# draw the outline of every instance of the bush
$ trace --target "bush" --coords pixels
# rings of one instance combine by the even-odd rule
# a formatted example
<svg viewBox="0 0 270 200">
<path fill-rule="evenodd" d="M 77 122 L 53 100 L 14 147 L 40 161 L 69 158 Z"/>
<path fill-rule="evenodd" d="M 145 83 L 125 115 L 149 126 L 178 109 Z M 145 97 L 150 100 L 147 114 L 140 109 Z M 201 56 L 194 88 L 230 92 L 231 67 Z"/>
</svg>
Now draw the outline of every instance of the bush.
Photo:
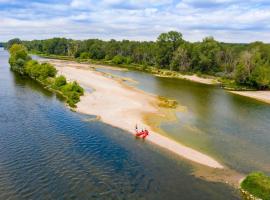
<svg viewBox="0 0 270 200">
<path fill-rule="evenodd" d="M 37 65 L 39 65 L 38 62 L 34 60 L 31 60 L 25 63 L 25 73 L 30 76 L 33 77 L 34 77 L 33 74 L 34 73 L 33 70 L 36 66 Z"/>
<path fill-rule="evenodd" d="M 80 59 L 89 59 L 90 58 L 90 54 L 86 52 L 84 52 L 80 54 Z"/>
<path fill-rule="evenodd" d="M 106 61 L 112 60 L 112 57 L 108 55 L 106 55 L 105 58 Z"/>
<path fill-rule="evenodd" d="M 26 74 L 27 74 L 33 78 L 40 80 L 44 80 L 49 77 L 55 77 L 57 71 L 53 65 L 46 63 L 40 64 L 36 61 L 32 61 L 32 60 L 25 64 L 25 70 Z"/>
<path fill-rule="evenodd" d="M 42 62 L 41 67 L 40 77 L 44 78 L 51 77 L 55 77 L 57 72 L 56 68 L 50 64 L 48 63 L 43 63 Z"/>
<path fill-rule="evenodd" d="M 84 94 L 84 92 L 83 88 L 78 85 L 77 82 L 71 82 L 73 83 L 69 83 L 65 85 L 60 89 L 63 94 L 67 97 L 67 102 L 71 107 L 75 107 L 75 104 L 80 101 L 80 96 Z"/>
<path fill-rule="evenodd" d="M 59 76 L 56 78 L 55 79 L 53 87 L 56 88 L 60 88 L 67 84 L 66 78 L 62 75 L 60 76 Z"/>
<path fill-rule="evenodd" d="M 264 200 L 270 200 L 270 177 L 260 172 L 255 172 L 248 175 L 241 184 L 241 188 L 247 191 L 256 197 L 260 198 Z"/>
<path fill-rule="evenodd" d="M 116 64 L 122 64 L 126 62 L 126 58 L 125 57 L 120 55 L 118 55 L 114 56 L 114 58 L 112 60 L 113 63 Z"/>
<path fill-rule="evenodd" d="M 127 64 L 131 64 L 133 61 L 134 60 L 130 57 L 126 57 L 125 62 Z"/>
</svg>

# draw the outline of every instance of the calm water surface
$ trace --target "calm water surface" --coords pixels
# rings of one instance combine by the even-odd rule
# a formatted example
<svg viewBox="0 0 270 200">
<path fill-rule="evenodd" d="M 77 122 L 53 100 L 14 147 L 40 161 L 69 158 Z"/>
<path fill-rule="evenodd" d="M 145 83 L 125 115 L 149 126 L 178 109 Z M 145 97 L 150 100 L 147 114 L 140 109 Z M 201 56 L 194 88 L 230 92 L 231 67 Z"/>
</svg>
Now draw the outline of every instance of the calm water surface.
<svg viewBox="0 0 270 200">
<path fill-rule="evenodd" d="M 207 182 L 191 175 L 192 169 L 190 165 L 183 161 L 170 158 L 166 153 L 151 145 L 136 140 L 131 136 L 120 130 L 111 127 L 100 122 L 88 122 L 84 120 L 90 117 L 70 112 L 56 96 L 44 90 L 32 81 L 28 80 L 16 75 L 9 70 L 8 59 L 8 53 L 0 48 L 0 185 L 0 199 L 6 200 L 23 199 L 144 199 L 181 199 L 185 200 L 210 199 L 239 199 L 237 192 L 224 184 Z"/>
<path fill-rule="evenodd" d="M 119 76 L 128 77 L 139 82 L 133 85 L 148 92 L 167 97 L 177 100 L 180 105 L 185 107 L 185 111 L 176 113 L 178 120 L 177 122 L 161 124 L 161 128 L 166 131 L 167 136 L 187 145 L 213 156 L 230 167 L 244 173 L 248 173 L 254 170 L 262 170 L 270 175 L 270 105 L 248 98 L 235 95 L 214 86 L 209 86 L 178 79 L 172 79 L 156 77 L 149 74 L 136 71 L 118 71 L 107 69 L 98 69 L 104 72 L 112 73 Z"/>
</svg>

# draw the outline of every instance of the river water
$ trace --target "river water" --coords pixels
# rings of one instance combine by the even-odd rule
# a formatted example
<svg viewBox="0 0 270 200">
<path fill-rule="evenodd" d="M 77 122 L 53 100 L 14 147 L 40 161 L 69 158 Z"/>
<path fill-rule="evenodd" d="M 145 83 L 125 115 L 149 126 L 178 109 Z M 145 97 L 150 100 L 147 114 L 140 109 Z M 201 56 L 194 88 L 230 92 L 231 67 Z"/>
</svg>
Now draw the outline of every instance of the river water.
<svg viewBox="0 0 270 200">
<path fill-rule="evenodd" d="M 195 177 L 191 175 L 193 171 L 192 166 L 183 160 L 170 157 L 166 152 L 153 145 L 136 140 L 129 134 L 100 122 L 95 121 L 87 122 L 92 116 L 81 115 L 73 112 L 66 108 L 61 100 L 32 81 L 15 74 L 9 70 L 8 60 L 9 54 L 0 48 L 0 193 L 0 200 L 29 199 L 134 199 L 173 199 L 204 200 L 240 199 L 238 192 L 226 184 L 209 182 Z M 209 94 L 212 89 L 206 88 L 208 99 L 203 99 L 204 93 L 199 93 L 201 99 L 192 95 L 195 91 L 190 93 L 187 89 L 179 91 L 179 98 L 186 94 L 181 103 L 193 103 L 197 106 L 190 111 L 188 116 L 179 113 L 179 119 L 183 119 L 184 123 L 199 123 L 199 114 L 195 116 L 194 111 L 205 112 L 215 100 L 209 101 L 214 94 Z M 247 111 L 241 111 L 242 106 L 252 105 L 256 109 L 263 113 L 269 108 L 265 105 L 250 101 L 250 103 L 240 100 L 236 97 L 226 97 L 231 101 L 240 101 L 234 108 L 241 115 L 245 114 L 246 118 L 250 119 L 255 115 Z M 171 84 L 169 80 L 161 80 L 166 82 L 166 86 L 162 86 L 163 83 L 151 76 L 147 83 L 152 86 L 143 86 L 154 92 L 159 92 L 161 87 L 166 87 Z M 248 129 L 252 126 L 248 122 L 237 125 L 237 130 Z M 216 101 L 223 98 L 217 90 L 213 89 Z M 183 139 L 188 143 L 188 137 L 171 134 L 174 138 Z M 140 80 L 149 75 L 133 72 Z M 202 86 L 197 85 L 191 86 L 187 83 L 183 82 L 199 92 Z M 229 127 L 232 131 L 234 128 L 226 124 L 230 122 L 224 121 L 224 128 Z M 232 112 L 227 109 L 223 112 L 217 112 L 224 115 Z M 215 119 L 214 114 L 208 113 L 207 118 Z M 173 128 L 169 125 L 170 129 L 176 128 L 185 129 L 179 125 Z M 212 107 L 213 111 L 218 110 L 218 107 Z M 263 147 L 264 141 L 261 145 L 263 150 L 269 147 Z M 205 109 L 200 103 L 204 104 L 207 102 Z M 175 92 L 174 85 L 171 92 Z M 264 121 L 257 125 L 264 125 Z M 211 121 L 205 117 L 206 122 Z M 169 124 L 164 124 L 165 129 Z M 236 132 L 234 137 L 238 137 Z"/>
<path fill-rule="evenodd" d="M 186 145 L 208 154 L 214 157 L 227 166 L 242 173 L 249 173 L 252 171 L 260 170 L 270 175 L 270 105 L 259 101 L 229 93 L 228 91 L 223 90 L 216 86 L 210 86 L 179 79 L 163 78 L 136 71 L 123 71 L 100 68 L 98 70 L 116 75 L 116 76 L 125 77 L 135 80 L 137 83 L 131 82 L 130 84 L 145 91 L 152 93 L 156 95 L 165 96 L 176 100 L 183 108 L 175 113 L 177 117 L 177 122 L 163 122 L 160 127 L 165 131 L 165 135 Z"/>
</svg>

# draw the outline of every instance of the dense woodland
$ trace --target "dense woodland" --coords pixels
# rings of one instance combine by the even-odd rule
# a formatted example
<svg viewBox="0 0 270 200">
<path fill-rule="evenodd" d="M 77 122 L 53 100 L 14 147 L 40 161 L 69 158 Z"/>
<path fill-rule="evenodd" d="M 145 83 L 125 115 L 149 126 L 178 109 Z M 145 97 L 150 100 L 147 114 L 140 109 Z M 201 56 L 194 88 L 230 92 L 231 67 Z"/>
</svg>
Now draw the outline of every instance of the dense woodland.
<svg viewBox="0 0 270 200">
<path fill-rule="evenodd" d="M 84 94 L 83 88 L 79 86 L 76 82 L 72 82 L 68 83 L 65 77 L 61 75 L 56 77 L 57 71 L 55 67 L 48 63 L 39 63 L 31 58 L 28 54 L 27 50 L 25 46 L 21 44 L 14 44 L 11 46 L 9 46 L 9 50 L 10 54 L 9 63 L 12 70 L 19 73 L 19 74 L 27 76 L 35 80 L 40 83 L 46 88 L 52 91 L 56 92 L 65 98 L 70 107 L 76 107 L 76 103 L 80 101 L 80 96 Z"/>
<path fill-rule="evenodd" d="M 113 40 L 107 41 L 103 41 L 98 39 L 78 40 L 74 40 L 62 38 L 56 38 L 44 40 L 22 41 L 15 39 L 9 41 L 6 45 L 7 48 L 14 43 L 21 43 L 25 45 L 29 51 L 49 55 L 55 55 L 68 56 L 76 58 L 110 61 L 115 64 L 123 64 L 127 65 L 132 64 L 141 65 L 146 67 L 151 66 L 161 69 L 167 69 L 184 73 L 192 73 L 207 74 L 221 77 L 225 80 L 232 80 L 237 85 L 243 85 L 259 89 L 268 89 L 270 86 L 270 45 L 260 42 L 256 42 L 248 44 L 231 44 L 218 42 L 212 37 L 206 37 L 200 42 L 192 43 L 184 40 L 181 33 L 173 31 L 161 34 L 155 42 L 144 42 L 124 40 L 120 41 Z"/>
</svg>

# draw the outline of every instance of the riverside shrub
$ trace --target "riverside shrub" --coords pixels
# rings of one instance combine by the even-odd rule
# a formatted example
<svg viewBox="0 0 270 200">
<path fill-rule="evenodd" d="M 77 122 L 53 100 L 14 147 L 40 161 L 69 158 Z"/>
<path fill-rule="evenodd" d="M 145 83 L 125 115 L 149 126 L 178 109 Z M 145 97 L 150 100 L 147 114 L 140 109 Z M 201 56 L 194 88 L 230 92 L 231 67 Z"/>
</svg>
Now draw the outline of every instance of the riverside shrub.
<svg viewBox="0 0 270 200">
<path fill-rule="evenodd" d="M 264 200 L 270 200 L 270 177 L 260 172 L 253 172 L 247 176 L 241 184 L 241 188 L 247 191 L 256 197 L 260 198 Z"/>
<path fill-rule="evenodd" d="M 84 94 L 84 90 L 77 82 L 73 82 L 69 83 L 67 82 L 65 77 L 61 75 L 61 76 L 56 77 L 57 72 L 56 68 L 52 65 L 48 63 L 44 63 L 40 64 L 36 60 L 32 60 L 30 56 L 28 56 L 26 48 L 20 44 L 14 44 L 9 48 L 10 56 L 9 62 L 12 70 L 18 72 L 23 75 L 26 75 L 31 78 L 41 83 L 47 87 L 45 88 L 53 89 L 59 92 L 66 98 L 66 102 L 72 107 L 76 107 L 76 103 L 80 101 L 80 96 Z"/>
</svg>

